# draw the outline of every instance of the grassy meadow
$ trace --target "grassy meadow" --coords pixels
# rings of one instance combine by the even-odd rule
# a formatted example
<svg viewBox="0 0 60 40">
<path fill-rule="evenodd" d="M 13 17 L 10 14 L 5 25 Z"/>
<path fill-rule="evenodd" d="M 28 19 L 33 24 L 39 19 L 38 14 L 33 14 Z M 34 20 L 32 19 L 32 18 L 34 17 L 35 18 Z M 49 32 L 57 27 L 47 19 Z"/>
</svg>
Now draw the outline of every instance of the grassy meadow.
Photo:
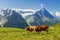
<svg viewBox="0 0 60 40">
<path fill-rule="evenodd" d="M 54 29 L 49 28 L 49 31 L 47 35 L 47 33 L 42 31 L 41 33 L 38 33 L 34 31 L 33 32 L 29 32 L 24 29 L 16 28 L 5 28 L 7 27 L 0 28 L 0 40 L 60 40 L 60 23 L 57 24 L 53 26 Z"/>
</svg>

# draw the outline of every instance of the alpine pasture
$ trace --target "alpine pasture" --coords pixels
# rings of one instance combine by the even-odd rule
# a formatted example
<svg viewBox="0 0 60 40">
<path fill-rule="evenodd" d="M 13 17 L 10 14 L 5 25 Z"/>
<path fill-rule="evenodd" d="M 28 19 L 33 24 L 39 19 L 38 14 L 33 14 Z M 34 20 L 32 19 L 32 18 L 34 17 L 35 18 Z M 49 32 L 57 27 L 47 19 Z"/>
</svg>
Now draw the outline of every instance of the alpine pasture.
<svg viewBox="0 0 60 40">
<path fill-rule="evenodd" d="M 44 31 L 43 31 L 39 33 L 35 32 L 36 31 L 31 32 L 24 30 L 26 29 L 14 28 L 10 28 L 4 27 L 0 28 L 0 40 L 60 40 L 60 23 L 56 24 L 52 26 L 54 29 L 49 28 L 48 30 L 48 34 Z"/>
</svg>

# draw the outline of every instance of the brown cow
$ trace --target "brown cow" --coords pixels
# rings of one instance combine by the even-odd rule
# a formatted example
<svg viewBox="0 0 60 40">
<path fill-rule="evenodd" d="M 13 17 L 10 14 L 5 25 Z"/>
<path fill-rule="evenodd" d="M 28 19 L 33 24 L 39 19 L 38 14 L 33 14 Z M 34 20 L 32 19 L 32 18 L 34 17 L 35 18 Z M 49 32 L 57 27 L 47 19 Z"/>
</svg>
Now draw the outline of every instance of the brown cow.
<svg viewBox="0 0 60 40">
<path fill-rule="evenodd" d="M 48 30 L 49 26 L 45 25 L 40 25 L 42 26 L 30 26 L 26 27 L 26 30 L 31 32 L 34 31 L 39 32 L 44 31 L 48 32 Z"/>
<path fill-rule="evenodd" d="M 36 28 L 35 29 L 36 33 L 37 32 L 45 31 L 48 32 L 48 28 L 50 28 L 46 25 L 42 25 L 40 26 L 39 26 Z"/>
</svg>

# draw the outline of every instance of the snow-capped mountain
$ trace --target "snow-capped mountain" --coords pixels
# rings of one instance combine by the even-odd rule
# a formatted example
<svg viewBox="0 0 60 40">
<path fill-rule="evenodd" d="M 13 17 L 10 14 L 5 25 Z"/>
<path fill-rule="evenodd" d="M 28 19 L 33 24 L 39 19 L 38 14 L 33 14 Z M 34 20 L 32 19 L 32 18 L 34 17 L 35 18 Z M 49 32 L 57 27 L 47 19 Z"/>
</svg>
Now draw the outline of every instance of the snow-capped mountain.
<svg viewBox="0 0 60 40">
<path fill-rule="evenodd" d="M 60 17 L 60 16 L 57 16 L 59 13 L 56 13 L 56 18 L 53 14 L 52 14 L 48 12 L 45 8 L 41 8 L 43 9 L 36 11 L 28 9 L 29 10 L 16 9 L 0 9 L 0 25 L 3 26 L 1 25 L 8 27 L 15 27 L 24 28 L 29 25 L 34 25 L 35 26 L 44 24 L 48 25 L 52 25 L 56 23 L 57 22 L 56 19 Z"/>
<path fill-rule="evenodd" d="M 22 18 L 22 15 L 21 15 L 17 12 L 15 10 L 9 9 L 0 9 L 0 26 L 3 26 L 1 25 L 8 27 L 17 27 L 21 28 L 19 27 L 24 28 L 27 26 L 28 26 L 28 25 L 25 20 L 26 19 Z"/>
<path fill-rule="evenodd" d="M 29 10 L 31 9 L 27 10 L 22 10 L 16 9 L 18 10 L 12 9 L 6 9 L 2 8 L 1 10 L 0 8 L 0 25 L 2 25 L 8 27 L 19 27 L 24 28 L 24 27 L 28 26 L 28 25 L 24 18 L 29 15 L 32 15 L 34 12 L 34 10 Z M 17 20 L 19 21 L 16 21 Z M 23 27 L 21 27 L 21 26 L 22 26 Z"/>
<path fill-rule="evenodd" d="M 34 15 L 35 19 L 39 25 L 46 24 L 47 25 L 51 25 L 55 23 L 56 21 L 53 15 L 50 14 L 52 13 L 50 13 L 44 8 L 40 9 L 42 10 L 37 11 Z"/>
<path fill-rule="evenodd" d="M 8 19 L 8 20 L 4 25 L 4 26 L 9 27 L 9 26 L 12 27 L 23 28 L 25 28 L 27 25 L 28 27 L 28 25 L 25 20 L 26 19 L 22 18 L 22 16 L 13 10 L 12 14 Z"/>
<path fill-rule="evenodd" d="M 28 21 L 29 24 L 30 22 L 30 26 L 32 24 L 33 25 L 43 25 L 41 24 L 51 25 L 55 23 L 56 23 L 56 21 L 53 15 L 52 15 L 44 8 L 42 8 L 42 9 L 36 12 L 34 12 L 36 13 L 32 15 L 28 18 L 27 22 Z M 31 19 L 32 19 L 33 20 L 31 20 Z M 33 24 L 33 23 L 34 23 L 35 24 Z M 29 20 L 30 20 L 30 21 L 29 21 Z"/>
</svg>

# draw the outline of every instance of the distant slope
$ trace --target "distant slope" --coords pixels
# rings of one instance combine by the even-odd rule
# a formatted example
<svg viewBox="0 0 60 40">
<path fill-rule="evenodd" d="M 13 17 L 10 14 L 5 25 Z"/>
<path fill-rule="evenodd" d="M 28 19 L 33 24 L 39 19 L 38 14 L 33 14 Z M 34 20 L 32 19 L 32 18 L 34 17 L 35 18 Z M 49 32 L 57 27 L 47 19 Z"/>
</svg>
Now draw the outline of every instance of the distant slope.
<svg viewBox="0 0 60 40">
<path fill-rule="evenodd" d="M 28 19 L 25 21 L 29 21 L 27 22 L 31 24 L 29 25 L 37 25 L 35 26 L 40 25 L 41 25 L 45 24 L 50 26 L 51 25 L 55 24 L 57 22 L 54 16 L 52 14 L 51 16 L 51 12 L 50 14 L 45 8 L 42 8 L 42 9 L 35 12 L 35 14 L 31 15 L 26 17 L 25 19 Z"/>
<path fill-rule="evenodd" d="M 55 19 L 53 15 L 50 14 L 52 13 L 50 13 L 44 8 L 40 9 L 42 10 L 37 11 L 34 15 L 35 19 L 38 23 L 40 25 L 44 24 L 49 25 L 51 25 L 55 23 Z"/>
<path fill-rule="evenodd" d="M 12 14 L 8 19 L 8 21 L 3 25 L 6 27 L 15 27 L 20 28 L 24 28 L 29 25 L 27 24 L 24 18 L 22 18 L 22 16 L 13 10 Z"/>
</svg>

